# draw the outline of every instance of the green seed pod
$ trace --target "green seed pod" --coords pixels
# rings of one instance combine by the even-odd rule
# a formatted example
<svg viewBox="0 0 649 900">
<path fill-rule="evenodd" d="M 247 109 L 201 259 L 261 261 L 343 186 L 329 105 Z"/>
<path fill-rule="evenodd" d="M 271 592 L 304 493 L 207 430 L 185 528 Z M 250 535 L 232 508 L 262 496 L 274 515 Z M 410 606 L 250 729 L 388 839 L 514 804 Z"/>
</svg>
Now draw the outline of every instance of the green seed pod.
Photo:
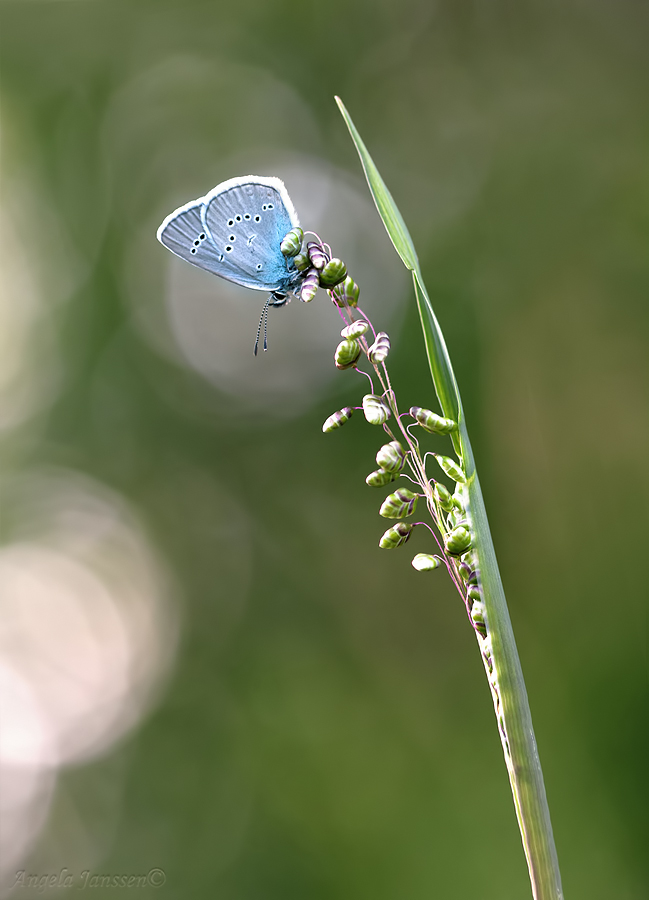
<svg viewBox="0 0 649 900">
<path fill-rule="evenodd" d="M 407 455 L 401 444 L 396 440 L 382 446 L 376 456 L 376 461 L 380 468 L 389 471 L 399 472 L 403 467 Z"/>
<path fill-rule="evenodd" d="M 324 266 L 320 272 L 319 280 L 322 287 L 331 288 L 340 283 L 346 277 L 347 271 L 344 262 L 337 258 L 331 258 Z"/>
<path fill-rule="evenodd" d="M 453 506 L 453 502 L 450 493 L 444 485 L 438 482 L 436 482 L 433 490 L 435 498 L 443 510 L 447 511 L 447 512 L 451 510 Z"/>
<path fill-rule="evenodd" d="M 386 332 L 379 332 L 373 344 L 368 348 L 368 355 L 371 363 L 376 364 L 383 363 L 389 354 L 390 346 L 390 339 Z"/>
<path fill-rule="evenodd" d="M 477 601 L 472 604 L 471 611 L 471 617 L 474 622 L 480 622 L 484 623 L 484 618 L 485 608 L 483 602 Z"/>
<path fill-rule="evenodd" d="M 442 417 L 427 409 L 414 406 L 410 408 L 410 413 L 424 429 L 432 433 L 447 434 L 457 429 L 457 423 L 450 419 Z"/>
<path fill-rule="evenodd" d="M 315 242 L 307 242 L 307 250 L 313 266 L 321 271 L 329 260 L 329 258 L 320 244 Z"/>
<path fill-rule="evenodd" d="M 414 568 L 419 571 L 431 571 L 440 566 L 440 560 L 436 557 L 432 555 L 421 553 L 416 554 L 411 563 Z"/>
<path fill-rule="evenodd" d="M 345 407 L 327 418 L 322 427 L 322 431 L 326 433 L 333 431 L 339 428 L 349 420 L 354 412 L 354 408 L 349 407 Z"/>
<path fill-rule="evenodd" d="M 404 522 L 400 522 L 390 528 L 384 533 L 379 542 L 379 547 L 383 549 L 394 549 L 406 543 L 410 536 L 412 531 L 415 526 Z"/>
<path fill-rule="evenodd" d="M 369 474 L 366 478 L 366 482 L 369 486 L 378 487 L 382 487 L 396 480 L 398 472 L 390 472 L 380 469 Z"/>
<path fill-rule="evenodd" d="M 361 347 L 357 340 L 344 340 L 337 346 L 334 357 L 336 367 L 342 370 L 354 366 L 358 360 L 361 354 Z"/>
<path fill-rule="evenodd" d="M 477 584 L 477 573 L 473 570 L 469 564 L 465 562 L 461 562 L 458 567 L 461 576 L 464 582 L 468 584 Z"/>
<path fill-rule="evenodd" d="M 287 257 L 295 257 L 301 250 L 304 233 L 302 229 L 298 227 L 296 227 L 289 231 L 282 241 L 280 247 L 282 254 Z"/>
<path fill-rule="evenodd" d="M 469 522 L 464 513 L 453 509 L 447 516 L 447 522 L 450 529 L 453 529 L 459 526 L 462 526 L 468 529 L 469 527 Z"/>
<path fill-rule="evenodd" d="M 399 488 L 397 491 L 387 497 L 383 503 L 379 511 L 380 515 L 386 518 L 401 519 L 411 515 L 415 511 L 418 500 L 418 495 L 406 488 Z"/>
<path fill-rule="evenodd" d="M 434 454 L 434 455 L 443 471 L 451 478 L 457 482 L 466 483 L 466 478 L 464 473 L 458 464 L 449 457 Z"/>
<path fill-rule="evenodd" d="M 478 601 L 482 600 L 482 595 L 480 590 L 477 585 L 470 585 L 468 591 L 468 597 L 473 600 Z"/>
<path fill-rule="evenodd" d="M 460 556 L 470 548 L 472 539 L 469 531 L 464 526 L 459 526 L 444 537 L 445 548 L 450 555 Z"/>
<path fill-rule="evenodd" d="M 298 271 L 303 272 L 309 269 L 312 265 L 310 258 L 307 251 L 302 251 L 297 254 L 293 259 L 294 264 Z"/>
<path fill-rule="evenodd" d="M 307 274 L 302 284 L 300 295 L 300 299 L 304 302 L 311 302 L 316 295 L 319 284 L 318 274 L 315 269 L 311 269 Z"/>
<path fill-rule="evenodd" d="M 360 337 L 366 333 L 369 327 L 368 323 L 364 321 L 356 321 L 342 329 L 341 334 L 342 338 L 351 339 Z"/>
<path fill-rule="evenodd" d="M 350 276 L 347 276 L 341 287 L 339 289 L 344 300 L 348 306 L 356 307 L 357 305 L 360 289 Z"/>
<path fill-rule="evenodd" d="M 391 414 L 389 407 L 382 397 L 377 395 L 364 395 L 362 403 L 364 412 L 366 419 L 370 424 L 377 425 L 381 425 L 385 423 Z"/>
<path fill-rule="evenodd" d="M 453 505 L 456 509 L 465 511 L 468 507 L 469 498 L 468 495 L 468 489 L 465 483 L 456 483 L 454 493 L 452 499 Z"/>
<path fill-rule="evenodd" d="M 484 615 L 484 604 L 477 602 L 473 604 L 471 611 L 471 618 L 476 628 L 483 637 L 486 637 L 487 633 Z"/>
</svg>

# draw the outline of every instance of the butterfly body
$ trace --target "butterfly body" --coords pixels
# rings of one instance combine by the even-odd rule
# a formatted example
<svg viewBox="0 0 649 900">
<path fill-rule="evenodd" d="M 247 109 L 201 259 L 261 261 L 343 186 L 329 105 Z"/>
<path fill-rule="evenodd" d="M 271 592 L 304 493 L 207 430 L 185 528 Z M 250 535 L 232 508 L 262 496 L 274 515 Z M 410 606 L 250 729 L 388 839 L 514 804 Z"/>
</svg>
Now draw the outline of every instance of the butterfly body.
<svg viewBox="0 0 649 900">
<path fill-rule="evenodd" d="M 299 225 L 298 218 L 284 185 L 277 177 L 245 176 L 224 181 L 206 195 L 182 206 L 166 217 L 156 233 L 162 244 L 186 261 L 244 287 L 271 292 L 270 305 L 281 305 L 287 294 L 299 288 L 304 277 L 291 258 L 284 255 L 279 246 L 289 230 Z"/>
</svg>

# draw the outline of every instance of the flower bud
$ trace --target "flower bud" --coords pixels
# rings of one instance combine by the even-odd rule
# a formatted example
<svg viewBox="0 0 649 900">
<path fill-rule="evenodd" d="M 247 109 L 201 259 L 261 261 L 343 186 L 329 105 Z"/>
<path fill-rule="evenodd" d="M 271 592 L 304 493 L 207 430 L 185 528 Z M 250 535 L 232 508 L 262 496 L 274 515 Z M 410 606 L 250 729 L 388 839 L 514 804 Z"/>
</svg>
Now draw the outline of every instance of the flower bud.
<svg viewBox="0 0 649 900">
<path fill-rule="evenodd" d="M 390 339 L 386 332 L 379 332 L 373 344 L 368 348 L 368 355 L 371 363 L 376 364 L 384 362 L 388 355 L 390 348 Z"/>
<path fill-rule="evenodd" d="M 451 555 L 459 556 L 469 549 L 472 541 L 471 534 L 464 526 L 458 526 L 445 536 L 444 542 L 447 552 Z"/>
<path fill-rule="evenodd" d="M 406 543 L 410 536 L 412 531 L 415 526 L 404 522 L 400 522 L 388 529 L 383 535 L 379 542 L 379 547 L 383 549 L 394 549 Z"/>
<path fill-rule="evenodd" d="M 346 277 L 347 271 L 344 262 L 337 258 L 331 258 L 324 266 L 320 272 L 319 278 L 321 286 L 327 288 L 331 288 L 340 283 Z"/>
<path fill-rule="evenodd" d="M 436 557 L 429 554 L 419 553 L 416 554 L 411 563 L 414 568 L 419 571 L 431 571 L 440 566 L 440 560 Z"/>
<path fill-rule="evenodd" d="M 375 395 L 364 395 L 362 403 L 364 412 L 366 419 L 370 424 L 377 425 L 381 425 L 385 423 L 391 414 L 389 406 L 381 396 Z"/>
<path fill-rule="evenodd" d="M 354 366 L 358 360 L 361 354 L 361 347 L 357 340 L 343 340 L 337 347 L 335 352 L 334 359 L 336 367 L 341 370 Z"/>
<path fill-rule="evenodd" d="M 333 431 L 339 428 L 349 420 L 354 412 L 354 408 L 349 407 L 345 407 L 327 418 L 322 427 L 322 431 L 326 433 Z"/>
<path fill-rule="evenodd" d="M 447 434 L 457 429 L 457 425 L 453 420 L 442 417 L 427 409 L 414 406 L 410 408 L 410 413 L 424 429 L 432 433 Z"/>
<path fill-rule="evenodd" d="M 457 463 L 448 457 L 435 454 L 434 455 L 443 471 L 451 478 L 457 482 L 466 483 L 466 477 L 464 473 Z"/>
<path fill-rule="evenodd" d="M 351 339 L 360 337 L 366 333 L 370 325 L 365 321 L 356 321 L 342 329 L 341 334 L 342 338 Z"/>
<path fill-rule="evenodd" d="M 380 469 L 369 474 L 366 478 L 366 482 L 369 486 L 378 487 L 384 486 L 394 481 L 397 477 L 398 472 L 391 472 L 381 469 Z"/>
<path fill-rule="evenodd" d="M 408 516 L 415 512 L 418 499 L 418 495 L 406 488 L 399 488 L 397 491 L 387 497 L 384 501 L 379 511 L 380 515 L 386 518 L 402 519 Z"/>
<path fill-rule="evenodd" d="M 283 255 L 290 258 L 295 256 L 301 251 L 303 236 L 303 229 L 296 227 L 289 231 L 280 244 L 280 248 Z"/>
<path fill-rule="evenodd" d="M 293 262 L 298 271 L 303 272 L 309 269 L 312 265 L 310 257 L 306 251 L 299 252 L 293 259 Z"/>
<path fill-rule="evenodd" d="M 310 302 L 315 297 L 319 285 L 318 274 L 315 269 L 311 269 L 307 274 L 302 284 L 300 295 L 300 299 L 304 302 Z"/>
<path fill-rule="evenodd" d="M 360 290 L 358 285 L 353 280 L 350 276 L 347 276 L 339 289 L 342 297 L 349 307 L 357 307 L 358 298 Z"/>
<path fill-rule="evenodd" d="M 442 483 L 436 482 L 433 491 L 435 497 L 442 509 L 448 512 L 453 508 L 453 502 L 450 493 Z"/>
<path fill-rule="evenodd" d="M 402 469 L 407 455 L 401 444 L 396 440 L 382 446 L 376 456 L 376 461 L 379 467 L 387 471 L 398 472 Z"/>
<path fill-rule="evenodd" d="M 321 271 L 329 260 L 329 258 L 320 244 L 316 242 L 307 242 L 307 250 L 313 266 Z"/>
<path fill-rule="evenodd" d="M 477 585 L 470 585 L 467 594 L 469 598 L 475 601 L 482 601 L 482 593 Z"/>
</svg>

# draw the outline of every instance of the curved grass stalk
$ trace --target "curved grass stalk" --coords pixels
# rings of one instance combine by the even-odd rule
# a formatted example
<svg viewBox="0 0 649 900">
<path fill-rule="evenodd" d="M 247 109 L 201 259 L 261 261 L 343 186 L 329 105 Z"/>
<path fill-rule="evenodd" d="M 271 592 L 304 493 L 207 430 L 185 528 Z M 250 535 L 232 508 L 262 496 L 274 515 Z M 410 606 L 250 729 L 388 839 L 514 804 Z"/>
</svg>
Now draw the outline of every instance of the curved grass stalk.
<svg viewBox="0 0 649 900">
<path fill-rule="evenodd" d="M 467 478 L 468 508 L 479 566 L 479 583 L 484 596 L 486 637 L 476 633 L 491 691 L 529 873 L 534 900 L 563 900 L 561 880 L 542 773 L 525 685 L 468 434 L 459 391 L 444 339 L 423 281 L 416 252 L 405 223 L 341 100 L 337 97 L 337 102 L 358 152 L 374 201 L 394 247 L 412 276 L 433 384 L 444 415 L 458 423 L 458 430 L 450 436 Z"/>
</svg>

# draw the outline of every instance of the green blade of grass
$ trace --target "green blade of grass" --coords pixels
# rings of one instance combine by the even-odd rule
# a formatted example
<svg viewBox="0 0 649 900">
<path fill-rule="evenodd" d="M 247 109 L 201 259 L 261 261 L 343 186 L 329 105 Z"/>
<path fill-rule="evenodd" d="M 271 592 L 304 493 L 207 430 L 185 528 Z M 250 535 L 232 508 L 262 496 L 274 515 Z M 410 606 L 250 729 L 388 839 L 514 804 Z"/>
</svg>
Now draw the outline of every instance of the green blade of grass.
<svg viewBox="0 0 649 900">
<path fill-rule="evenodd" d="M 455 449 L 462 461 L 467 478 L 470 516 L 480 571 L 480 582 L 483 593 L 499 702 L 495 702 L 502 743 L 518 821 L 528 866 L 533 896 L 537 900 L 559 900 L 563 897 L 560 874 L 542 773 L 524 680 L 508 610 L 463 412 L 460 395 L 444 339 L 423 281 L 414 245 L 401 215 L 341 100 L 335 97 L 358 152 L 375 204 L 390 238 L 405 265 L 413 274 L 415 292 L 433 384 L 444 415 L 458 422 L 458 431 L 452 435 Z"/>
<path fill-rule="evenodd" d="M 390 238 L 405 266 L 411 271 L 419 271 L 419 265 L 415 249 L 406 225 L 396 205 L 393 200 L 349 115 L 340 98 L 335 98 L 355 144 L 376 206 Z"/>
<path fill-rule="evenodd" d="M 413 274 L 414 287 L 427 356 L 435 389 L 443 414 L 447 417 L 459 423 L 464 420 L 459 391 L 452 368 L 447 348 L 420 273 L 417 269 Z M 460 440 L 461 430 L 450 434 L 457 454 L 463 457 Z"/>
</svg>

